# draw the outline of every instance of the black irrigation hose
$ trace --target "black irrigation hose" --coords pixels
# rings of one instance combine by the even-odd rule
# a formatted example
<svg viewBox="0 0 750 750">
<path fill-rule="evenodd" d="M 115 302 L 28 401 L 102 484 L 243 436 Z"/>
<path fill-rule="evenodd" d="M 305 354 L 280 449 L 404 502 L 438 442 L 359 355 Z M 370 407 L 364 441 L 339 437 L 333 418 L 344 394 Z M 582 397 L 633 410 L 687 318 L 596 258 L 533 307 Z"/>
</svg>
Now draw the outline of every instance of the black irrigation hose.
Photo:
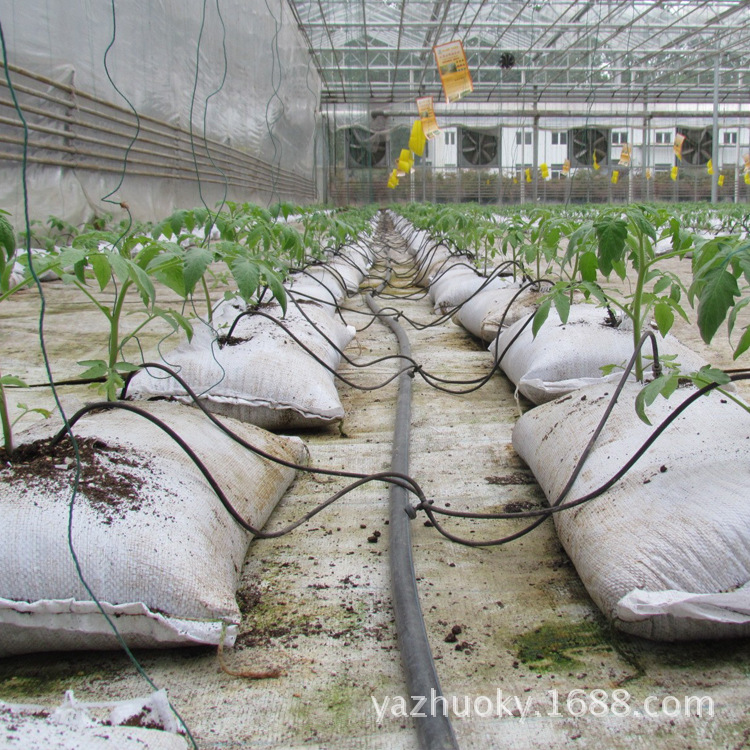
<svg viewBox="0 0 750 750">
<path fill-rule="evenodd" d="M 577 463 L 568 481 L 556 500 L 547 508 L 511 513 L 486 514 L 455 511 L 435 507 L 429 503 L 421 502 L 414 509 L 424 510 L 433 525 L 442 534 L 454 542 L 467 546 L 492 546 L 509 542 L 528 533 L 553 514 L 574 508 L 599 497 L 623 477 L 637 462 L 675 419 L 699 398 L 722 385 L 717 383 L 711 383 L 697 390 L 686 399 L 653 430 L 651 434 L 642 445 L 615 474 L 598 488 L 577 499 L 563 503 L 579 474 L 595 442 L 605 425 L 627 380 L 635 361 L 634 353 L 599 423 Z M 476 519 L 513 519 L 538 517 L 536 521 L 514 534 L 499 539 L 482 542 L 460 538 L 446 531 L 435 519 L 434 513 L 449 516 Z M 733 382 L 750 379 L 750 372 L 744 371 L 730 376 Z M 654 334 L 648 331 L 642 338 L 638 348 L 650 337 L 655 350 L 656 342 Z M 658 355 L 655 351 L 654 365 L 659 371 Z"/>
<path fill-rule="evenodd" d="M 71 427 L 83 416 L 92 411 L 120 409 L 133 413 L 151 422 L 173 439 L 187 455 L 203 475 L 225 509 L 238 525 L 259 539 L 267 539 L 278 538 L 287 534 L 306 522 L 337 500 L 359 486 L 373 480 L 391 478 L 395 475 L 390 472 L 368 475 L 352 483 L 311 510 L 298 520 L 275 532 L 264 532 L 247 523 L 229 500 L 207 467 L 184 440 L 164 422 L 146 411 L 129 403 L 104 401 L 90 404 L 77 411 L 70 420 Z M 51 445 L 55 445 L 68 433 L 64 429 L 53 438 Z"/>
<path fill-rule="evenodd" d="M 216 426 L 235 442 L 260 457 L 289 468 L 309 473 L 347 478 L 364 479 L 371 477 L 375 477 L 380 481 L 399 484 L 410 489 L 422 502 L 426 499 L 421 487 L 414 479 L 406 475 L 398 475 L 391 472 L 369 475 L 349 471 L 310 467 L 282 459 L 258 448 L 245 440 L 224 424 L 212 413 L 206 407 L 182 377 L 165 366 L 159 363 L 143 363 L 141 369 L 157 369 L 167 373 L 178 382 L 197 408 Z M 127 374 L 120 398 L 126 398 L 128 385 L 136 373 L 132 372 Z"/>
<path fill-rule="evenodd" d="M 421 323 L 417 321 L 413 321 L 395 308 L 391 307 L 383 308 L 383 311 L 387 311 L 392 310 L 397 313 L 396 317 L 399 319 L 403 318 L 406 321 L 416 330 L 423 330 L 437 326 L 450 319 L 454 315 L 467 303 L 475 297 L 487 289 L 490 282 L 496 279 L 506 275 L 504 272 L 508 264 L 512 264 L 514 261 L 508 261 L 494 269 L 488 277 L 483 277 L 477 273 L 480 278 L 486 279 L 478 288 L 461 303 L 451 308 L 439 317 L 428 323 Z M 506 313 L 519 294 L 527 287 L 522 287 L 518 294 L 514 296 L 506 309 Z M 459 264 L 448 268 L 454 268 L 460 265 L 464 265 L 472 270 L 477 271 L 474 267 L 467 264 Z M 432 283 L 440 278 L 438 276 Z M 534 284 L 539 282 L 531 282 Z"/>
<path fill-rule="evenodd" d="M 413 561 L 410 526 L 411 511 L 404 488 L 390 485 L 389 526 L 390 544 L 389 563 L 394 612 L 402 662 L 406 673 L 409 696 L 442 696 L 439 679 L 430 647 L 420 603 Z M 411 417 L 411 378 L 405 373 L 400 376 L 391 465 L 393 472 L 408 474 L 409 462 L 409 441 Z M 414 719 L 421 747 L 425 750 L 458 750 L 458 744 L 447 712 L 418 712 Z M 393 319 L 386 317 L 384 321 L 396 335 L 401 353 L 411 358 L 409 341 L 403 328 Z M 379 311 L 371 296 L 367 296 L 367 303 L 376 315 Z"/>
<path fill-rule="evenodd" d="M 374 360 L 364 363 L 359 363 L 355 362 L 326 335 L 306 313 L 303 308 L 301 303 L 293 299 L 292 300 L 298 311 L 302 316 L 328 344 L 336 350 L 341 358 L 353 367 L 358 368 L 364 368 L 394 359 L 408 360 L 415 369 L 420 366 L 412 359 L 399 354 L 384 356 Z M 371 314 L 371 321 L 367 327 L 382 316 L 379 314 Z"/>
<path fill-rule="evenodd" d="M 406 359 L 411 363 L 411 367 L 405 368 L 378 386 L 358 386 L 341 375 L 322 360 L 304 344 L 278 319 L 260 311 L 249 310 L 238 314 L 226 335 L 227 338 L 231 337 L 236 324 L 242 317 L 259 315 L 270 319 L 280 327 L 307 353 L 337 378 L 353 388 L 364 391 L 376 390 L 387 385 L 403 373 L 407 373 L 413 376 L 418 373 L 429 386 L 446 393 L 462 395 L 476 391 L 485 385 L 499 368 L 504 356 L 532 320 L 533 316 L 526 321 L 496 360 L 488 373 L 481 378 L 466 380 L 453 380 L 433 375 L 425 371 L 415 360 L 398 355 L 391 355 L 361 364 L 355 363 L 321 331 L 317 327 L 313 321 L 306 315 L 295 300 L 295 303 L 303 316 L 318 333 L 352 366 L 362 368 L 391 359 Z M 393 317 L 396 321 L 403 315 L 395 308 L 388 307 L 380 309 L 368 326 L 377 318 Z M 458 385 L 474 385 L 471 389 L 453 390 L 436 384 L 443 383 Z M 480 292 L 493 277 L 489 276 L 487 280 L 467 301 Z M 396 316 L 387 316 L 383 313 L 391 310 L 395 312 Z M 437 321 L 441 322 L 451 316 L 452 312 Z M 437 323 L 432 323 L 421 328 L 429 328 Z M 380 285 L 383 287 L 389 282 L 385 281 Z M 454 309 L 460 309 L 460 305 Z"/>
<path fill-rule="evenodd" d="M 352 388 L 362 391 L 373 391 L 384 387 L 396 379 L 402 374 L 415 372 L 414 364 L 400 370 L 380 384 L 373 386 L 367 386 L 357 385 L 343 376 L 316 354 L 295 335 L 280 319 L 258 310 L 247 310 L 238 314 L 225 337 L 230 338 L 239 320 L 245 317 L 256 316 L 265 318 L 273 322 L 287 334 L 297 345 L 319 364 L 327 370 L 336 378 Z M 336 346 L 337 353 L 342 351 Z"/>
<path fill-rule="evenodd" d="M 52 382 L 31 384 L 26 384 L 25 386 L 9 385 L 4 385 L 3 389 L 17 389 L 48 388 L 52 386 L 89 385 L 92 384 L 105 382 L 106 379 L 103 375 L 102 377 L 92 378 L 85 378 L 61 380 L 57 380 Z"/>
</svg>

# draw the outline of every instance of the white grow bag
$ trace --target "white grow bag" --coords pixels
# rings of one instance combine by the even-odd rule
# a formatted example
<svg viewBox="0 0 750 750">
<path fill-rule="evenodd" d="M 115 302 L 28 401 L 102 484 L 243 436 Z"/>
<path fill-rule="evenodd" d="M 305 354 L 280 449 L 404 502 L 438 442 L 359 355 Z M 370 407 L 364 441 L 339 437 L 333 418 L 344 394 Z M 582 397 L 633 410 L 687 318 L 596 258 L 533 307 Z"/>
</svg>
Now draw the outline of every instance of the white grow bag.
<svg viewBox="0 0 750 750">
<path fill-rule="evenodd" d="M 633 354 L 633 330 L 622 326 L 615 328 L 606 324 L 608 316 L 606 310 L 590 304 L 571 305 L 568 322 L 563 325 L 556 310 L 552 310 L 534 339 L 529 314 L 504 330 L 490 348 L 495 358 L 510 345 L 501 362 L 501 367 L 522 394 L 536 404 L 545 403 L 584 386 L 602 382 L 619 381 L 622 374 L 621 368 L 604 377 L 601 368 L 608 365 L 625 366 Z M 670 335 L 663 338 L 657 334 L 659 356 L 676 355 L 681 371 L 688 373 L 699 369 L 708 362 Z M 651 356 L 651 347 L 647 344 L 643 350 L 645 368 L 646 356 Z M 523 327 L 514 343 L 510 343 Z"/>
<path fill-rule="evenodd" d="M 438 314 L 445 314 L 462 305 L 473 295 L 478 294 L 508 286 L 508 280 L 495 278 L 491 279 L 480 275 L 476 270 L 466 266 L 469 264 L 462 264 L 450 267 L 447 271 L 431 281 L 429 294 L 434 304 L 434 311 Z"/>
<path fill-rule="evenodd" d="M 157 426 L 137 415 L 116 409 L 84 416 L 73 429 L 77 437 L 100 441 L 90 472 L 83 474 L 72 516 L 72 542 L 85 580 L 126 641 L 133 648 L 227 643 L 233 644 L 241 618 L 234 594 L 252 536 L 233 520 L 199 470 L 178 445 Z M 53 480 L 21 475 L 7 466 L 0 473 L 0 656 L 41 651 L 119 648 L 119 642 L 80 580 L 68 546 L 68 525 L 74 469 L 62 464 Z M 199 411 L 179 404 L 155 403 L 141 406 L 170 426 L 198 454 L 241 517 L 256 528 L 261 528 L 295 476 L 295 471 L 260 458 L 234 442 Z M 290 462 L 305 462 L 306 448 L 300 439 L 276 436 L 241 422 L 225 420 L 229 427 L 254 446 Z M 132 489 L 112 503 L 96 492 L 99 476 L 113 476 Z M 50 437 L 54 428 L 43 423 L 20 435 L 19 444 Z"/>
<path fill-rule="evenodd" d="M 664 640 L 750 636 L 750 415 L 720 393 L 715 392 L 698 400 L 677 418 L 621 480 L 593 502 L 553 515 L 559 537 L 593 600 L 619 629 L 642 637 Z M 556 501 L 611 398 L 614 384 L 592 386 L 523 414 L 513 430 L 513 446 L 529 465 L 550 502 Z M 639 386 L 628 383 L 566 500 L 572 501 L 600 487 L 638 450 L 654 429 L 639 420 L 633 406 Z M 647 413 L 656 426 L 694 390 L 681 388 L 667 401 L 659 396 Z"/>
<path fill-rule="evenodd" d="M 277 324 L 261 316 L 243 317 L 232 334 L 240 343 L 219 348 L 214 331 L 202 323 L 196 324 L 193 340 L 181 344 L 166 357 L 167 363 L 176 370 L 211 411 L 252 423 L 267 429 L 301 429 L 324 426 L 343 418 L 344 414 L 332 373 L 308 354 Z M 355 329 L 334 319 L 323 306 L 308 302 L 298 307 L 291 302 L 283 319 L 277 303 L 263 307 L 261 311 L 278 319 L 331 368 L 335 369 L 341 360 L 337 348 L 343 350 L 355 336 Z M 131 382 L 129 392 L 134 398 L 173 397 L 189 404 L 190 399 L 177 381 L 161 371 L 137 373 Z M 226 333 L 231 323 L 245 309 L 237 303 L 225 303 L 217 309 L 213 325 L 221 333 Z M 333 343 L 334 347 L 304 318 L 300 308 Z"/>
<path fill-rule="evenodd" d="M 521 291 L 522 283 L 510 281 L 501 286 L 481 292 L 466 302 L 456 313 L 453 319 L 478 338 L 489 342 L 494 341 L 502 321 L 504 329 L 520 318 L 534 312 L 542 295 L 532 287 Z"/>
</svg>

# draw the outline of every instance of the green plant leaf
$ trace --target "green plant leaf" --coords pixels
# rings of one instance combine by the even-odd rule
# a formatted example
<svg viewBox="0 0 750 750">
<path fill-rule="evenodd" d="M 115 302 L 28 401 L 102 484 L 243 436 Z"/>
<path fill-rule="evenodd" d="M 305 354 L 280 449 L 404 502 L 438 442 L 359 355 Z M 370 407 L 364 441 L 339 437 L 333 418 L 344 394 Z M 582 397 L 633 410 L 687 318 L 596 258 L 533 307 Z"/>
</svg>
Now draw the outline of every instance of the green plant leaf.
<svg viewBox="0 0 750 750">
<path fill-rule="evenodd" d="M 28 387 L 26 383 L 18 377 L 11 375 L 0 376 L 0 385 L 5 386 L 12 386 L 24 388 Z"/>
<path fill-rule="evenodd" d="M 12 225 L 10 223 L 4 216 L 0 215 L 0 247 L 3 247 L 8 261 L 11 261 L 15 253 L 15 237 Z"/>
<path fill-rule="evenodd" d="M 188 342 L 192 340 L 194 331 L 192 325 L 188 319 L 180 313 L 174 310 L 169 310 L 163 309 L 155 305 L 152 311 L 155 317 L 159 317 L 166 321 L 176 331 L 178 327 L 183 329 L 186 335 Z"/>
<path fill-rule="evenodd" d="M 704 285 L 699 297 L 698 314 L 698 325 L 703 341 L 708 344 L 725 318 L 729 309 L 734 303 L 734 298 L 740 295 L 736 278 L 729 272 L 720 267 L 707 271 L 704 277 Z"/>
<path fill-rule="evenodd" d="M 596 254 L 592 251 L 587 251 L 580 256 L 579 261 L 579 266 L 581 277 L 584 281 L 591 282 L 595 282 L 597 277 L 598 263 Z"/>
<path fill-rule="evenodd" d="M 717 383 L 720 385 L 725 385 L 731 382 L 731 377 L 721 369 L 715 368 L 710 365 L 705 365 L 697 371 L 691 374 L 691 378 L 696 385 L 700 387 L 713 383 Z"/>
<path fill-rule="evenodd" d="M 610 216 L 603 216 L 594 225 L 598 241 L 598 248 L 599 268 L 606 277 L 610 274 L 614 266 L 622 257 L 628 232 L 626 222 L 621 219 Z"/>
<path fill-rule="evenodd" d="M 22 412 L 13 421 L 11 425 L 13 427 L 24 417 L 29 414 L 34 413 L 40 414 L 43 418 L 48 419 L 50 418 L 52 413 L 50 410 L 40 407 L 30 408 L 24 403 L 18 403 L 17 406 Z"/>
<path fill-rule="evenodd" d="M 750 348 L 750 325 L 744 329 L 743 333 L 733 354 L 733 359 L 735 360 Z"/>
<path fill-rule="evenodd" d="M 165 249 L 160 243 L 150 242 L 139 251 L 133 261 L 138 266 L 143 269 L 147 269 L 154 260 L 155 258 L 164 253 Z"/>
<path fill-rule="evenodd" d="M 199 282 L 214 259 L 213 253 L 205 247 L 190 247 L 185 254 L 183 271 L 184 279 L 184 285 L 185 289 L 188 294 L 192 293 L 197 283 Z"/>
<path fill-rule="evenodd" d="M 161 265 L 152 272 L 155 278 L 177 294 L 182 298 L 186 297 L 188 293 L 186 289 L 184 274 L 179 259 L 175 258 L 172 262 Z"/>
<path fill-rule="evenodd" d="M 727 327 L 729 335 L 731 336 L 735 326 L 738 314 L 750 303 L 750 297 L 744 297 L 733 306 L 729 314 L 727 321 Z"/>
<path fill-rule="evenodd" d="M 110 250 L 106 250 L 102 252 L 108 260 L 112 270 L 120 283 L 121 284 L 125 283 L 130 277 L 130 273 L 128 263 L 119 253 Z"/>
<path fill-rule="evenodd" d="M 662 336 L 666 336 L 666 335 L 672 327 L 674 323 L 674 312 L 671 305 L 666 302 L 657 302 L 654 308 L 654 316 L 658 329 Z"/>
<path fill-rule="evenodd" d="M 656 295 L 658 295 L 665 291 L 673 283 L 670 277 L 666 275 L 661 275 L 661 276 L 654 286 L 652 291 Z"/>
<path fill-rule="evenodd" d="M 234 279 L 237 284 L 240 295 L 246 303 L 250 302 L 257 291 L 260 281 L 260 271 L 256 260 L 245 257 L 238 257 L 231 262 L 230 267 Z"/>
<path fill-rule="evenodd" d="M 117 362 L 114 366 L 114 370 L 120 373 L 124 373 L 135 372 L 139 370 L 141 366 L 126 362 Z"/>
<path fill-rule="evenodd" d="M 546 298 L 539 306 L 539 307 L 535 313 L 532 324 L 532 336 L 535 338 L 544 323 L 547 319 L 551 308 L 551 300 Z"/>
<path fill-rule="evenodd" d="M 149 307 L 154 304 L 156 292 L 152 282 L 147 273 L 141 268 L 133 262 L 129 262 L 129 275 L 139 292 L 144 305 Z"/>
<path fill-rule="evenodd" d="M 646 407 L 651 405 L 656 398 L 661 392 L 664 387 L 671 376 L 666 374 L 660 376 L 648 384 L 640 390 L 636 397 L 635 404 L 635 410 L 640 419 L 650 427 L 651 423 L 647 416 L 645 411 Z"/>
<path fill-rule="evenodd" d="M 555 294 L 553 299 L 556 310 L 557 311 L 562 323 L 567 323 L 570 311 L 570 299 L 568 295 L 563 293 L 564 294 Z"/>
<path fill-rule="evenodd" d="M 80 376 L 81 378 L 88 379 L 95 379 L 105 377 L 107 374 L 109 369 L 107 363 L 103 360 L 86 360 L 82 361 L 78 361 L 77 364 L 83 367 L 87 368 Z"/>
<path fill-rule="evenodd" d="M 106 288 L 111 278 L 112 272 L 108 258 L 102 254 L 93 254 L 89 256 L 89 261 L 92 267 L 96 279 L 101 292 Z"/>
</svg>

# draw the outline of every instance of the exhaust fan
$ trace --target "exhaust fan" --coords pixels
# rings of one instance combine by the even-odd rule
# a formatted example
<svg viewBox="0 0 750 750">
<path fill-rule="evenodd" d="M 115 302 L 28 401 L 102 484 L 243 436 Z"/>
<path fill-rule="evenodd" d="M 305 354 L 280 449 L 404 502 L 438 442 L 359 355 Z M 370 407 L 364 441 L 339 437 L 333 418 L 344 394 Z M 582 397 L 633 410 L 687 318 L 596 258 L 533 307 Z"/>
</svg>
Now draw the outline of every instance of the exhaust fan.
<svg viewBox="0 0 750 750">
<path fill-rule="evenodd" d="M 474 168 L 496 167 L 498 163 L 499 149 L 499 138 L 496 131 L 489 132 L 464 128 L 460 128 L 460 141 L 459 166 Z"/>
<path fill-rule="evenodd" d="M 592 167 L 596 163 L 602 165 L 608 163 L 609 143 L 609 134 L 607 130 L 596 128 L 578 128 L 570 131 L 568 139 L 569 147 L 569 157 L 572 166 Z"/>
<path fill-rule="evenodd" d="M 376 132 L 374 133 L 364 128 L 353 127 L 346 130 L 347 154 L 348 166 L 354 168 L 387 167 L 387 140 L 385 134 Z"/>
<path fill-rule="evenodd" d="M 712 159 L 713 141 L 713 134 L 711 128 L 682 128 L 678 127 L 676 132 L 686 137 L 682 145 L 682 159 L 683 163 L 691 165 L 706 165 L 709 160 Z"/>
</svg>

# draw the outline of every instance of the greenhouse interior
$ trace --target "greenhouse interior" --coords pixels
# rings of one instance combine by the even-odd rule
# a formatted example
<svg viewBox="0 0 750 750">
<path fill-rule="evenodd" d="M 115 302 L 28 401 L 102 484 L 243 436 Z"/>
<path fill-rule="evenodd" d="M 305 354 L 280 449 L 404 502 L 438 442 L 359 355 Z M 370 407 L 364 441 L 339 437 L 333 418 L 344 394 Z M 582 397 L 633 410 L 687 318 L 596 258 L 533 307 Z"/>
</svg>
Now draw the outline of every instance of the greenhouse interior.
<svg viewBox="0 0 750 750">
<path fill-rule="evenodd" d="M 748 749 L 750 729 L 750 0 L 360 0 L 0 0 L 0 747 L 27 750 L 242 750 L 455 750 L 581 748 Z"/>
</svg>

